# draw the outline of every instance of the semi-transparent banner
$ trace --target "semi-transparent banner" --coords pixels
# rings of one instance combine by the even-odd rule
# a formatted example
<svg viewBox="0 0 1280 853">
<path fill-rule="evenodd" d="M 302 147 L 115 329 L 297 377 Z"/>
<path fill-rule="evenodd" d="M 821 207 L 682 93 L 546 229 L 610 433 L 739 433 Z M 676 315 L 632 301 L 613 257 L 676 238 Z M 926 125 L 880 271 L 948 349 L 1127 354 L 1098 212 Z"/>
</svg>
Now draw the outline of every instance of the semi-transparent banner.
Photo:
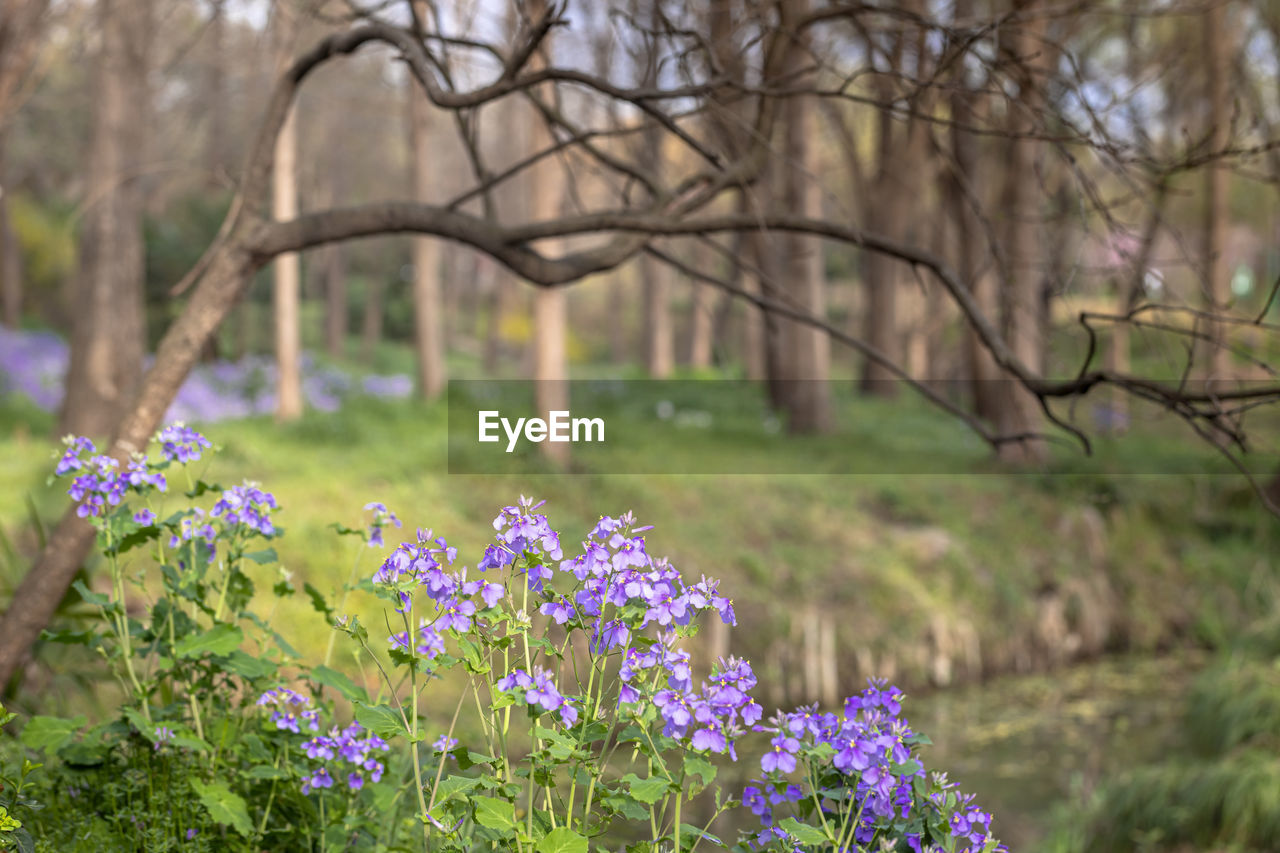
<svg viewBox="0 0 1280 853">
<path fill-rule="evenodd" d="M 1051 400 L 1053 414 L 1079 434 L 1045 420 L 1035 403 L 1013 383 L 931 382 L 932 401 L 905 383 L 882 383 L 873 395 L 862 393 L 854 381 L 764 383 L 728 380 L 635 380 L 609 379 L 543 383 L 513 380 L 452 380 L 448 389 L 448 472 L 455 474 L 500 474 L 522 472 L 601 474 L 785 474 L 940 475 L 1011 473 L 1028 475 L 1117 474 L 1240 474 L 1220 448 L 1196 433 L 1185 419 L 1165 407 L 1134 398 L 1120 398 L 1107 389 L 1076 400 Z M 1035 428 L 1045 436 L 1031 451 L 1044 463 L 1013 466 L 1002 460 L 974 426 L 997 435 L 996 424 L 975 418 L 972 424 L 944 407 L 949 405 L 971 417 L 977 395 L 1004 406 L 1031 405 Z M 1223 443 L 1255 476 L 1270 479 L 1280 467 L 1280 417 L 1264 408 L 1246 414 L 1246 449 Z M 799 429 L 803 421 L 820 429 Z"/>
</svg>

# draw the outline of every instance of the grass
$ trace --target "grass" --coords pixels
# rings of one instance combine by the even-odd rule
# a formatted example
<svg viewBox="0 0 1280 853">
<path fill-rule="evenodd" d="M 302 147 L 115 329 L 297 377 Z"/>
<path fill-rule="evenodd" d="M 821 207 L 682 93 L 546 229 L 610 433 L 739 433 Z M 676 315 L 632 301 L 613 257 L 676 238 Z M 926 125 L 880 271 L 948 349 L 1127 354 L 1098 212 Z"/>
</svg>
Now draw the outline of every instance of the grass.
<svg viewBox="0 0 1280 853">
<path fill-rule="evenodd" d="M 938 625 L 978 636 L 985 670 L 1009 669 L 1036 632 L 1039 594 L 1088 582 L 1109 590 L 1113 648 L 1155 649 L 1185 637 L 1216 643 L 1226 630 L 1272 605 L 1278 526 L 1253 503 L 1242 477 L 1205 473 L 1221 470 L 1213 452 L 1156 423 L 1123 440 L 1102 442 L 1095 460 L 1063 448 L 1046 472 L 1015 473 L 997 465 L 978 441 L 954 421 L 912 398 L 890 401 L 840 398 L 840 433 L 793 439 L 775 432 L 760 397 L 741 384 L 682 383 L 700 392 L 696 404 L 715 414 L 706 428 L 631 429 L 622 439 L 578 454 L 570 474 L 557 473 L 531 452 L 506 461 L 502 474 L 449 474 L 447 405 L 362 401 L 332 415 L 311 413 L 293 425 L 257 419 L 209 426 L 206 431 L 223 449 L 203 476 L 228 485 L 248 475 L 279 496 L 288 535 L 277 547 L 285 568 L 326 593 L 343 584 L 351 568 L 351 550 L 325 529 L 332 521 L 355 524 L 366 501 L 383 500 L 405 520 L 407 537 L 416 526 L 433 527 L 473 562 L 490 534 L 489 522 L 499 508 L 524 493 L 547 499 L 550 516 L 572 547 L 602 514 L 632 509 L 655 528 L 648 541 L 688 574 L 722 577 L 745 621 L 769 630 L 737 632 L 732 650 L 764 661 L 772 636 L 788 637 L 795 614 L 815 609 L 837 620 L 842 688 L 851 688 L 865 675 L 854 661 L 859 651 L 907 684 L 927 681 L 930 654 L 960 654 L 957 649 L 930 649 L 930 631 Z M 28 505 L 52 520 L 64 504 L 58 490 L 45 484 L 52 451 L 49 417 L 16 404 L 0 407 L 0 471 L 9 487 L 0 491 L 0 525 L 16 551 L 29 554 L 37 547 Z M 642 422 L 671 389 L 634 382 L 608 409 L 610 423 Z M 301 600 L 281 611 L 301 649 L 323 649 L 329 631 Z M 620 472 L 657 466 L 662 470 L 804 472 L 798 473 L 640 475 Z M 1100 519 L 1094 544 L 1076 530 L 1085 517 Z M 16 582 L 23 563 L 10 558 L 0 588 Z"/>
</svg>

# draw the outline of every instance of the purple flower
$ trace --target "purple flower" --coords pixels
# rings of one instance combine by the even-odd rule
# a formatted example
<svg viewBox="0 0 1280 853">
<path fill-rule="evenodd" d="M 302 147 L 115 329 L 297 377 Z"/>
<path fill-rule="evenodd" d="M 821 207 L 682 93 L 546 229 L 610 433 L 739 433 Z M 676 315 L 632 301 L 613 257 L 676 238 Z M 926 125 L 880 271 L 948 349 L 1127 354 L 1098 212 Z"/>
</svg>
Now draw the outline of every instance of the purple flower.
<svg viewBox="0 0 1280 853">
<path fill-rule="evenodd" d="M 368 529 L 369 539 L 367 544 L 371 547 L 380 547 L 384 546 L 383 528 L 393 524 L 397 529 L 401 528 L 402 524 L 398 517 L 381 502 L 370 502 L 363 507 L 367 511 L 372 510 L 374 514 L 372 522 Z"/>
<path fill-rule="evenodd" d="M 158 433 L 156 439 L 161 445 L 162 454 L 166 459 L 185 464 L 201 459 L 201 448 L 211 448 L 211 443 L 203 436 L 186 426 L 181 422 L 175 422 Z"/>
<path fill-rule="evenodd" d="M 794 771 L 796 767 L 796 755 L 800 745 L 798 740 L 790 736 L 778 735 L 771 740 L 771 749 L 766 752 L 761 760 L 761 768 L 767 773 L 776 772 L 789 773 Z"/>
</svg>

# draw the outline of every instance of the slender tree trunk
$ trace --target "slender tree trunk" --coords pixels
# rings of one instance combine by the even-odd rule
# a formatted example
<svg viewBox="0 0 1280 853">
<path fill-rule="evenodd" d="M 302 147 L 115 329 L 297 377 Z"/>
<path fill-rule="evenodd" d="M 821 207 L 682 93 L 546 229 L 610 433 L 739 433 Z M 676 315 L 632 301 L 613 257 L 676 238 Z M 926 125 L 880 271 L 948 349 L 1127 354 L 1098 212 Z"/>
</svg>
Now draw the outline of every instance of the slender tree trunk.
<svg viewBox="0 0 1280 853">
<path fill-rule="evenodd" d="M 362 322 L 361 361 L 366 365 L 372 364 L 378 345 L 383 337 L 384 300 L 386 285 L 381 276 L 375 275 L 367 279 L 364 310 Z"/>
<path fill-rule="evenodd" d="M 276 419 L 282 421 L 295 420 L 301 416 L 303 409 L 300 356 L 301 352 L 300 329 L 300 256 L 296 253 L 285 253 L 274 261 L 273 301 L 277 374 L 277 396 Z M 297 106 L 290 111 L 276 143 L 274 167 L 272 175 L 272 214 L 277 221 L 286 221 L 295 218 L 298 212 L 297 189 Z M 296 20 L 290 9 L 289 0 L 276 4 L 275 37 L 277 41 L 277 71 L 282 70 L 289 57 Z"/>
<path fill-rule="evenodd" d="M 276 361 L 278 378 L 276 418 L 282 421 L 294 420 L 301 416 L 303 408 L 300 362 L 300 259 L 298 253 L 285 253 L 274 261 L 273 298 Z M 296 175 L 296 108 L 284 124 L 277 144 L 275 169 L 273 175 L 273 214 L 276 221 L 292 220 L 297 214 Z"/>
<path fill-rule="evenodd" d="M 747 380 L 765 382 L 768 376 L 768 353 L 769 343 L 766 325 L 767 317 L 765 312 L 753 304 L 742 303 L 742 336 L 744 373 Z M 743 235 L 742 248 L 742 261 L 739 265 L 742 290 L 746 293 L 764 295 L 765 283 L 761 271 L 765 264 L 764 258 L 767 254 L 763 246 L 764 235 L 760 232 L 750 232 Z"/>
<path fill-rule="evenodd" d="M 322 264 L 324 271 L 325 315 L 325 328 L 326 350 L 330 356 L 336 359 L 344 358 L 349 324 L 348 307 L 346 257 L 342 245 L 335 245 L 324 248 Z"/>
<path fill-rule="evenodd" d="M 226 78 L 227 49 L 226 44 L 225 0 L 212 0 L 208 32 L 209 40 L 209 54 L 206 74 L 208 129 L 206 137 L 206 184 L 212 188 L 222 187 L 227 179 L 231 157 L 229 152 L 228 101 Z"/>
<path fill-rule="evenodd" d="M 1203 260 L 1205 275 L 1204 308 L 1213 315 L 1227 311 L 1230 298 L 1227 260 L 1224 253 L 1229 212 L 1228 201 L 1229 170 L 1221 158 L 1214 158 L 1205 167 L 1206 193 Z M 1233 38 L 1229 18 L 1229 2 L 1211 3 L 1205 14 L 1204 40 L 1209 130 L 1209 150 L 1215 154 L 1226 149 L 1230 141 L 1230 56 Z M 1207 329 L 1211 341 L 1208 362 L 1208 378 L 1222 380 L 1230 378 L 1231 367 L 1224 323 L 1211 322 Z"/>
<path fill-rule="evenodd" d="M 536 288 L 533 297 L 533 377 L 535 381 L 535 406 L 544 419 L 550 411 L 567 410 L 569 406 L 567 341 L 568 331 L 567 291 L 563 288 Z M 560 180 L 555 171 L 556 163 L 544 161 L 529 171 L 530 214 L 534 221 L 555 218 L 560 210 Z M 534 151 L 549 147 L 552 141 L 541 115 L 531 108 L 528 113 L 529 150 Z M 538 447 L 543 455 L 557 462 L 566 462 L 569 455 L 569 443 L 544 441 Z M 549 34 L 530 62 L 530 72 L 547 67 L 551 44 Z M 528 10 L 532 19 L 537 20 L 549 10 L 548 0 L 531 0 Z M 541 86 L 532 90 L 540 97 L 550 99 L 554 94 L 547 86 Z"/>
<path fill-rule="evenodd" d="M 1039 144 L 1031 136 L 1043 105 L 1042 76 L 1047 60 L 1046 17 L 1037 0 L 1014 0 L 1019 20 L 1010 30 L 1009 49 L 1018 62 L 1016 76 L 1020 89 L 1017 101 L 1010 105 L 1008 145 L 1003 202 L 1008 279 L 1002 293 L 1005 332 L 1012 352 L 1032 371 L 1043 374 L 1044 337 L 1047 331 L 1042 327 L 1040 252 L 1042 241 L 1038 222 L 1041 212 L 1038 202 L 1035 162 Z M 996 423 L 1005 435 L 1036 433 L 1041 430 L 1044 416 L 1037 399 L 1018 382 L 1001 382 L 1004 399 Z M 1000 457 L 1016 462 L 1042 461 L 1048 453 L 1043 441 L 1037 439 L 1002 444 Z"/>
<path fill-rule="evenodd" d="M 443 335 L 439 241 L 433 237 L 413 237 L 413 269 L 414 335 L 417 360 L 418 392 L 425 400 L 435 399 L 443 392 L 446 379 L 445 351 Z M 412 175 L 412 182 L 417 200 L 430 202 L 433 182 L 430 167 L 433 157 L 429 135 L 430 122 L 429 103 L 416 82 L 411 79 L 408 93 Z"/>
<path fill-rule="evenodd" d="M 0 324 L 15 329 L 21 321 L 23 282 L 23 265 L 16 233 L 11 219 L 9 207 L 11 185 L 8 179 L 4 126 L 0 124 Z"/>
<path fill-rule="evenodd" d="M 674 368 L 675 356 L 674 327 L 671 309 L 672 269 L 648 254 L 641 258 L 639 269 L 642 281 L 644 355 L 646 372 L 651 378 L 660 379 L 667 378 Z M 641 161 L 652 174 L 662 174 L 664 168 L 662 146 L 663 132 L 656 122 L 650 122 L 642 135 L 643 154 Z M 659 48 L 655 40 L 650 42 L 643 81 L 646 86 L 656 86 L 658 81 Z M 662 27 L 661 4 L 658 0 L 651 0 L 649 25 L 654 32 L 660 32 Z M 640 16 L 639 3 L 633 0 L 632 10 L 638 20 Z"/>
<path fill-rule="evenodd" d="M 978 195 L 983 184 L 979 170 L 978 139 L 966 129 L 975 122 L 974 95 L 964 84 L 962 79 L 954 79 L 949 105 L 954 122 L 950 130 L 953 170 L 945 185 L 945 200 L 955 227 L 955 265 L 961 279 L 970 289 L 984 316 L 994 319 L 999 316 L 996 283 L 978 211 L 975 207 L 982 201 Z M 966 323 L 964 332 L 965 378 L 970 386 L 973 410 L 980 417 L 995 423 L 1000 407 L 999 368 L 974 328 Z M 957 26 L 968 23 L 973 7 L 972 0 L 957 0 L 954 11 Z"/>
<path fill-rule="evenodd" d="M 792 321 L 781 321 L 785 358 L 782 378 L 786 384 L 785 396 L 789 429 L 796 433 L 816 433 L 829 431 L 833 425 L 830 395 L 830 339 L 821 330 Z M 821 217 L 821 197 L 817 177 L 821 172 L 817 149 L 811 141 L 817 137 L 813 98 L 793 95 L 787 99 L 783 113 L 785 165 L 781 171 L 783 209 L 816 219 Z M 782 240 L 785 258 L 781 280 L 789 301 L 807 313 L 826 319 L 826 283 L 821 241 L 816 237 L 788 233 Z M 785 75 L 801 90 L 815 82 L 813 74 L 803 72 L 810 61 L 806 45 L 802 43 L 794 49 Z M 782 6 L 784 28 L 808 10 L 809 0 L 792 0 Z"/>
<path fill-rule="evenodd" d="M 713 286 L 694 280 L 689 283 L 693 290 L 690 326 L 688 363 L 691 368 L 703 369 L 711 367 L 714 343 L 715 321 L 715 300 L 716 292 Z M 717 255 L 704 244 L 699 243 L 697 254 L 700 265 L 704 270 L 711 270 L 715 265 Z"/>
<path fill-rule="evenodd" d="M 140 382 L 145 341 L 143 271 L 142 205 L 137 179 L 137 154 L 142 150 L 146 122 L 140 119 L 148 99 L 146 58 L 150 8 L 145 0 L 99 0 L 97 13 L 102 42 L 97 62 L 87 184 L 88 207 L 83 220 L 76 284 L 78 310 L 74 313 L 70 361 L 60 422 L 60 432 L 104 436 L 119 419 Z"/>
<path fill-rule="evenodd" d="M 643 281 L 645 360 L 646 372 L 650 378 L 661 379 L 669 377 L 674 369 L 674 330 L 670 304 L 672 271 L 667 265 L 646 254 L 641 260 L 640 269 Z"/>
</svg>

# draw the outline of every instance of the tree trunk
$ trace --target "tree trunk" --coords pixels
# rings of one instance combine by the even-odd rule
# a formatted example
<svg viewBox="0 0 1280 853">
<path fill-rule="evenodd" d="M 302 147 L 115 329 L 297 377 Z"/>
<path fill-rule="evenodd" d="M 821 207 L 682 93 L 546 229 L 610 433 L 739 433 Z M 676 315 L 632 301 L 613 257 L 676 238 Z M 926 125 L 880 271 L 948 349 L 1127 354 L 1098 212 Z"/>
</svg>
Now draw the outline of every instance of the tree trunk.
<svg viewBox="0 0 1280 853">
<path fill-rule="evenodd" d="M 0 325 L 16 329 L 22 318 L 23 265 L 16 233 L 10 216 L 9 205 L 11 186 L 8 180 L 7 160 L 5 149 L 4 129 L 0 125 Z"/>
<path fill-rule="evenodd" d="M 332 245 L 324 249 L 321 264 L 324 271 L 325 317 L 325 330 L 326 350 L 331 357 L 341 360 L 345 355 L 349 323 L 348 310 L 346 257 L 344 249 L 341 245 Z"/>
<path fill-rule="evenodd" d="M 824 331 L 793 321 L 779 321 L 784 355 L 782 367 L 783 395 L 790 432 L 806 434 L 830 431 L 833 425 L 830 392 L 830 341 Z M 821 172 L 816 146 L 810 143 L 816 136 L 813 98 L 794 94 L 788 98 L 783 109 L 784 161 L 780 176 L 782 208 L 803 216 L 821 219 L 821 197 L 817 177 Z M 826 319 L 826 283 L 821 241 L 816 237 L 790 233 L 782 238 L 784 258 L 780 283 L 788 301 L 806 313 Z M 816 82 L 812 72 L 803 72 L 810 59 L 805 43 L 794 45 L 784 75 L 800 90 Z M 782 27 L 804 14 L 809 6 L 809 0 L 791 0 L 780 7 L 783 13 Z"/>
<path fill-rule="evenodd" d="M 688 366 L 695 369 L 705 369 L 711 367 L 714 343 L 715 321 L 715 290 L 712 286 L 692 279 L 688 284 L 692 289 Z M 697 259 L 701 268 L 705 271 L 711 271 L 716 265 L 717 254 L 704 244 L 699 243 Z"/>
<path fill-rule="evenodd" d="M 674 331 L 670 303 L 671 267 L 647 254 L 641 261 L 640 270 L 643 277 L 645 364 L 648 377 L 656 379 L 664 379 L 670 376 L 674 367 Z"/>
<path fill-rule="evenodd" d="M 296 252 L 279 255 L 274 262 L 273 301 L 277 379 L 277 396 L 276 419 L 280 421 L 293 421 L 301 416 L 303 409 L 300 356 L 300 258 Z M 272 214 L 277 221 L 291 220 L 297 216 L 297 109 L 293 106 L 276 141 L 274 168 L 272 174 Z M 295 19 L 287 1 L 276 4 L 275 36 L 277 43 L 277 72 L 282 71 L 289 56 Z"/>
<path fill-rule="evenodd" d="M 913 115 L 903 121 L 897 120 L 891 106 L 899 100 L 898 83 L 891 74 L 876 79 L 876 94 L 882 105 L 879 111 L 878 169 L 874 190 L 864 200 L 864 219 L 893 238 L 908 241 L 920 208 L 924 170 L 929 162 L 927 126 Z M 882 253 L 872 253 L 865 266 L 866 304 L 862 334 L 864 341 L 895 364 L 901 365 L 906 351 L 898 325 L 899 291 L 907 279 L 908 271 L 900 261 Z M 914 68 L 908 69 L 907 32 L 896 33 L 890 61 L 895 70 L 909 78 L 926 79 L 925 58 L 927 47 L 922 28 L 915 41 Z M 863 393 L 892 397 L 898 392 L 899 381 L 887 367 L 870 359 L 863 361 L 860 386 Z M 908 12 L 920 12 L 918 2 L 903 5 Z M 913 94 L 912 108 L 922 109 L 918 100 L 924 93 Z"/>
<path fill-rule="evenodd" d="M 212 188 L 222 188 L 228 179 L 228 169 L 231 162 L 229 147 L 226 65 L 227 60 L 225 0 L 212 0 L 209 24 L 209 45 L 206 80 L 208 113 L 208 129 L 206 137 L 206 184 Z"/>
<path fill-rule="evenodd" d="M 102 39 L 97 64 L 86 193 L 90 202 L 83 219 L 75 292 L 78 309 L 74 314 L 69 366 L 59 428 L 62 433 L 104 436 L 121 417 L 140 380 L 145 342 L 143 279 L 144 256 L 140 193 L 137 181 L 137 153 L 142 150 L 146 123 L 142 118 L 148 99 L 146 59 L 150 9 L 146 0 L 100 0 L 96 11 Z"/>
<path fill-rule="evenodd" d="M 413 237 L 413 270 L 414 336 L 417 361 L 418 393 L 426 400 L 436 399 L 443 391 L 446 379 L 445 350 L 443 336 L 439 241 L 431 237 Z M 430 167 L 433 157 L 429 135 L 429 101 L 412 78 L 408 89 L 412 183 L 417 200 L 427 202 L 431 200 L 432 180 Z"/>
<path fill-rule="evenodd" d="M 1229 174 L 1226 163 L 1218 156 L 1205 165 L 1206 197 L 1203 242 L 1203 262 L 1205 273 L 1204 307 L 1210 314 L 1221 314 L 1227 310 L 1230 299 L 1227 260 L 1224 253 L 1229 212 L 1228 204 Z M 1209 130 L 1209 152 L 1214 155 L 1226 149 L 1230 141 L 1230 56 L 1232 40 L 1227 2 L 1210 3 L 1205 15 L 1204 40 Z M 1224 323 L 1212 322 L 1208 325 L 1209 344 L 1208 375 L 1210 379 L 1225 380 L 1230 378 L 1231 367 Z"/>
<path fill-rule="evenodd" d="M 955 265 L 962 282 L 969 288 L 983 315 L 994 320 L 998 315 L 997 290 L 977 206 L 981 201 L 977 194 L 983 183 L 979 174 L 978 140 L 967 128 L 975 124 L 974 93 L 965 87 L 962 79 L 954 79 L 949 105 L 954 122 L 950 130 L 953 170 L 945 184 L 945 202 L 955 225 Z M 973 411 L 980 417 L 994 423 L 1000 409 L 999 368 L 974 328 L 966 322 L 964 340 L 966 380 L 971 390 Z M 972 0 L 957 0 L 954 11 L 957 26 L 967 23 L 972 11 Z"/>
<path fill-rule="evenodd" d="M 367 279 L 364 310 L 362 322 L 361 361 L 366 365 L 372 364 L 378 345 L 382 340 L 383 328 L 385 282 L 377 274 Z"/>
<path fill-rule="evenodd" d="M 1041 243 L 1035 162 L 1039 144 L 1030 135 L 1036 128 L 1043 101 L 1041 79 L 1046 66 L 1046 17 L 1037 0 L 1014 2 L 1019 18 L 1009 29 L 1009 49 L 1017 64 L 1014 74 L 1019 87 L 1018 99 L 1010 105 L 1008 128 L 1010 138 L 1007 154 L 1003 200 L 1007 279 L 1002 295 L 1005 333 L 1012 352 L 1034 373 L 1043 374 L 1044 335 L 1041 306 L 1041 275 L 1038 262 Z M 1019 383 L 1009 380 L 1001 383 L 1003 398 L 996 424 L 1004 435 L 1019 435 L 1040 432 L 1044 418 L 1038 400 Z M 1034 439 L 1004 443 L 999 450 L 1002 458 L 1015 462 L 1037 462 L 1048 456 L 1044 440 Z"/>
<path fill-rule="evenodd" d="M 567 410 L 569 405 L 567 344 L 568 326 L 567 291 L 558 287 L 535 289 L 533 316 L 533 376 L 535 383 L 535 407 L 545 419 L 550 411 Z M 535 221 L 554 218 L 560 211 L 560 185 L 554 160 L 543 161 L 529 171 L 530 217 Z M 540 113 L 530 107 L 528 114 L 528 153 L 548 147 L 553 141 Z M 540 453 L 550 459 L 563 464 L 569 457 L 569 443 L 545 441 L 539 444 Z M 528 65 L 531 73 L 547 67 L 551 44 L 549 33 Z M 529 7 L 530 18 L 537 20 L 549 11 L 548 0 L 531 0 Z M 545 85 L 532 89 L 536 96 L 549 99 L 553 94 Z"/>
</svg>

